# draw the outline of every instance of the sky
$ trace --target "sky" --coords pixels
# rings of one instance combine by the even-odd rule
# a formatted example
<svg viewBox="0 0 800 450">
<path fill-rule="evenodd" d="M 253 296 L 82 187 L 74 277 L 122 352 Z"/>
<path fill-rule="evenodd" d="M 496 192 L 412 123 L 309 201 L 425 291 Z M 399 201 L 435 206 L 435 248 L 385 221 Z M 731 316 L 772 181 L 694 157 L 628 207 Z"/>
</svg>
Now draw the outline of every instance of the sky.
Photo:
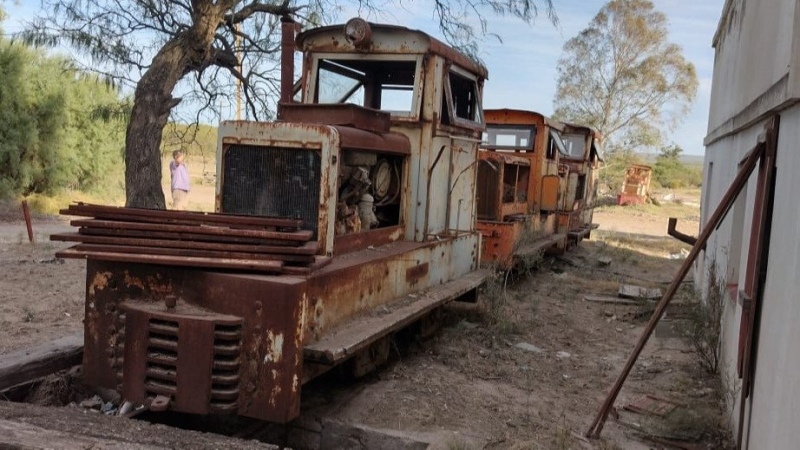
<svg viewBox="0 0 800 450">
<path fill-rule="evenodd" d="M 533 110 L 548 115 L 552 114 L 557 75 L 557 61 L 561 55 L 563 44 L 586 27 L 606 1 L 600 0 L 553 0 L 559 20 L 558 26 L 554 26 L 543 14 L 530 25 L 511 17 L 489 16 L 488 32 L 497 34 L 502 41 L 488 36 L 482 43 L 479 55 L 490 72 L 484 88 L 484 109 L 509 108 Z M 711 44 L 725 0 L 654 0 L 656 9 L 666 14 L 669 21 L 669 41 L 682 47 L 686 59 L 695 65 L 699 83 L 696 99 L 690 112 L 683 121 L 667 138 L 667 144 L 675 143 L 684 149 L 685 154 L 702 155 L 704 150 L 702 143 L 706 135 L 714 56 Z M 378 16 L 366 16 L 368 20 L 401 25 L 421 30 L 442 40 L 429 0 L 387 0 Z M 31 20 L 37 12 L 40 4 L 39 0 L 0 1 L 8 16 L 3 28 L 7 34 L 21 30 L 23 22 Z M 340 14 L 342 23 L 359 12 L 346 10 Z"/>
</svg>

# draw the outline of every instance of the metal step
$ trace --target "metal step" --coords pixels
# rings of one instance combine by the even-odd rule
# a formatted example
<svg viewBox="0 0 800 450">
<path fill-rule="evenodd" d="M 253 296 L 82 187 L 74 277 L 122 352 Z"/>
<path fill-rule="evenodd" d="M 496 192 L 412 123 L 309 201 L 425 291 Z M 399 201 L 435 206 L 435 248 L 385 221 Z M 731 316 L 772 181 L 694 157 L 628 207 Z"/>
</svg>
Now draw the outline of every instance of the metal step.
<svg viewBox="0 0 800 450">
<path fill-rule="evenodd" d="M 330 365 L 334 365 L 348 358 L 377 340 L 412 323 L 435 308 L 464 294 L 480 286 L 491 273 L 488 269 L 481 269 L 465 275 L 455 280 L 398 298 L 384 305 L 390 312 L 377 316 L 360 316 L 338 327 L 318 341 L 304 347 L 304 356 L 307 360 Z"/>
</svg>

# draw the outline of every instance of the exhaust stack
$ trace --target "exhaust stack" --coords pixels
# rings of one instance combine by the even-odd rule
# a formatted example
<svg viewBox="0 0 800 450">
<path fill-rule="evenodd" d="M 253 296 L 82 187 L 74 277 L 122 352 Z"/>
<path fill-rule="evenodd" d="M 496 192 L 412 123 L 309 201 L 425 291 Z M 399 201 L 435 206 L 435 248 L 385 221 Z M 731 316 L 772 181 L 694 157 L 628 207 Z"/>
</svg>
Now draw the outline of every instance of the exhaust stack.
<svg viewBox="0 0 800 450">
<path fill-rule="evenodd" d="M 285 17 L 281 19 L 282 23 L 281 60 L 281 88 L 280 103 L 293 103 L 294 69 L 295 35 L 296 23 L 289 17 Z"/>
</svg>

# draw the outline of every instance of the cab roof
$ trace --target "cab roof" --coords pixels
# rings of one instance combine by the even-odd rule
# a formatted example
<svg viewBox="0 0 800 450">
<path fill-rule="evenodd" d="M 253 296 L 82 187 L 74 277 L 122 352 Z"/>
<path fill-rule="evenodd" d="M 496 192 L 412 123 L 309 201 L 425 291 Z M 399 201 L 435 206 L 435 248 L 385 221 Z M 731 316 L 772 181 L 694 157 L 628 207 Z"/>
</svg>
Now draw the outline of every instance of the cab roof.
<svg viewBox="0 0 800 450">
<path fill-rule="evenodd" d="M 422 54 L 431 53 L 450 61 L 483 79 L 488 79 L 488 71 L 485 67 L 459 51 L 421 31 L 393 25 L 369 23 L 372 33 L 371 41 L 367 48 L 357 48 L 346 39 L 344 31 L 345 24 L 341 24 L 314 28 L 300 33 L 296 39 L 297 48 L 304 52 L 365 53 L 390 54 Z"/>
</svg>

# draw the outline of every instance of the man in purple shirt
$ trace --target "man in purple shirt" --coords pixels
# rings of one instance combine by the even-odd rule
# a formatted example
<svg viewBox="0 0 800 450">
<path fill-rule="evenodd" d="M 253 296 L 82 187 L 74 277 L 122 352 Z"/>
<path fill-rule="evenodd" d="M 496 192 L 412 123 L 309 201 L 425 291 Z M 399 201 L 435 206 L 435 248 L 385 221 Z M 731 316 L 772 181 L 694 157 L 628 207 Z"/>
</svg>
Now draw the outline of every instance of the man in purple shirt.
<svg viewBox="0 0 800 450">
<path fill-rule="evenodd" d="M 173 160 L 170 164 L 171 180 L 171 189 L 173 204 L 173 209 L 178 210 L 185 210 L 188 200 L 188 193 L 190 189 L 190 183 L 188 171 L 184 161 L 185 156 L 183 150 L 177 150 L 173 152 Z"/>
</svg>

